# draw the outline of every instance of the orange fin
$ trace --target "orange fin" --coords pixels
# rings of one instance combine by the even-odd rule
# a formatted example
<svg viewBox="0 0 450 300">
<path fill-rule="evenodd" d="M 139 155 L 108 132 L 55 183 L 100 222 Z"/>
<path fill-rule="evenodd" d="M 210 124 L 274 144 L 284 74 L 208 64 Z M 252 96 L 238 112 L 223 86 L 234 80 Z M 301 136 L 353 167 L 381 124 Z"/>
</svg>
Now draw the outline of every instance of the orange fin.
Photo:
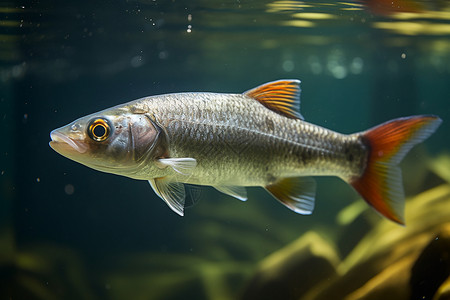
<svg viewBox="0 0 450 300">
<path fill-rule="evenodd" d="M 291 177 L 287 178 L 281 178 L 274 183 L 265 187 L 265 189 L 271 193 L 274 197 L 287 207 L 297 213 L 307 215 L 311 214 L 314 208 L 315 200 L 316 183 L 314 179 L 310 177 Z"/>
<path fill-rule="evenodd" d="M 362 133 L 362 138 L 369 150 L 366 167 L 363 173 L 359 178 L 353 179 L 350 183 L 369 204 L 382 215 L 395 222 L 404 225 L 404 193 L 402 183 L 401 171 L 398 165 L 403 158 L 413 146 L 421 142 L 430 136 L 441 124 L 442 120 L 436 116 L 428 115 L 419 115 L 391 120 L 387 122 Z"/>
<path fill-rule="evenodd" d="M 268 108 L 287 117 L 297 119 L 304 119 L 300 113 L 300 80 L 278 80 L 261 85 L 244 93 L 245 95 L 258 101 Z"/>
</svg>

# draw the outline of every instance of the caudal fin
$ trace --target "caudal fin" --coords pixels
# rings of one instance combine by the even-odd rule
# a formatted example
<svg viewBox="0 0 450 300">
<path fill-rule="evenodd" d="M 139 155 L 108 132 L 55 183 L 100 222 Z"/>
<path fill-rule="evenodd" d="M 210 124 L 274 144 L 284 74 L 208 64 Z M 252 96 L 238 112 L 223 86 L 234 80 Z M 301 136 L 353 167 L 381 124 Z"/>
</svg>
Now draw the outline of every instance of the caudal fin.
<svg viewBox="0 0 450 300">
<path fill-rule="evenodd" d="M 362 137 L 369 149 L 367 165 L 361 177 L 357 178 L 350 182 L 351 184 L 367 202 L 381 214 L 391 220 L 400 224 L 404 224 L 404 193 L 403 189 L 401 171 L 398 165 L 403 158 L 413 146 L 421 142 L 427 138 L 438 128 L 442 121 L 439 117 L 431 115 L 419 115 L 392 120 L 373 128 L 362 133 Z"/>
</svg>

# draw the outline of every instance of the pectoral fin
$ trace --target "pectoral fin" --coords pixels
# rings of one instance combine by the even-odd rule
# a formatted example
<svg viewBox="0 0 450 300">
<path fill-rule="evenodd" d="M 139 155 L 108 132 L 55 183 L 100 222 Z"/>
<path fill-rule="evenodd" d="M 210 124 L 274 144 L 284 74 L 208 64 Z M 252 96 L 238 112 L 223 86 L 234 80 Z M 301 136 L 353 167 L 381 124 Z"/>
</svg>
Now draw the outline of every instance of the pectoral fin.
<svg viewBox="0 0 450 300">
<path fill-rule="evenodd" d="M 158 159 L 158 164 L 161 168 L 168 167 L 168 166 L 173 168 L 176 172 L 182 175 L 191 175 L 193 172 L 197 164 L 197 161 L 193 158 L 161 158 L 163 159 Z"/>
<path fill-rule="evenodd" d="M 164 177 L 162 178 L 155 178 L 148 181 L 153 189 L 157 195 L 165 201 L 171 209 L 179 215 L 182 216 L 184 215 L 185 193 L 184 185 L 179 182 L 173 181 Z"/>
<path fill-rule="evenodd" d="M 238 199 L 238 200 L 245 201 L 247 200 L 247 193 L 245 187 L 237 186 L 214 186 L 215 189 L 223 193 Z"/>
<path fill-rule="evenodd" d="M 314 179 L 310 177 L 292 177 L 290 178 L 282 178 L 278 180 L 273 184 L 267 186 L 264 188 L 268 191 L 278 200 L 284 205 L 295 212 L 306 215 L 311 214 L 314 208 L 315 200 L 316 183 Z"/>
</svg>

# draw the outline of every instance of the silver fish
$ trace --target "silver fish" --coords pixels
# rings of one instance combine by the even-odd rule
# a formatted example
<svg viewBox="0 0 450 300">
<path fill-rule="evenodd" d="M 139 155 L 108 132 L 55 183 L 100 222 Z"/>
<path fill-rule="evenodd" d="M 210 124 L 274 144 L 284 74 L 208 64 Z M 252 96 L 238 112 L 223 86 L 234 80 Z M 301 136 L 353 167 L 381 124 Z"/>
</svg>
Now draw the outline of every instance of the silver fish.
<svg viewBox="0 0 450 300">
<path fill-rule="evenodd" d="M 261 85 L 242 94 L 202 93 L 178 93 L 146 97 L 80 118 L 67 125 L 52 131 L 50 146 L 60 154 L 96 170 L 148 181 L 155 192 L 179 215 L 184 215 L 185 188 L 183 184 L 206 185 L 212 186 L 219 191 L 243 201 L 247 199 L 246 186 L 262 186 L 284 205 L 299 214 L 311 214 L 314 208 L 316 184 L 312 176 L 337 176 L 353 186 L 369 204 L 381 214 L 394 222 L 404 224 L 404 197 L 399 162 L 414 145 L 423 141 L 437 129 L 442 121 L 435 115 L 422 115 L 396 119 L 363 132 L 347 135 L 338 133 L 304 121 L 300 111 L 300 80 L 280 80 Z"/>
</svg>

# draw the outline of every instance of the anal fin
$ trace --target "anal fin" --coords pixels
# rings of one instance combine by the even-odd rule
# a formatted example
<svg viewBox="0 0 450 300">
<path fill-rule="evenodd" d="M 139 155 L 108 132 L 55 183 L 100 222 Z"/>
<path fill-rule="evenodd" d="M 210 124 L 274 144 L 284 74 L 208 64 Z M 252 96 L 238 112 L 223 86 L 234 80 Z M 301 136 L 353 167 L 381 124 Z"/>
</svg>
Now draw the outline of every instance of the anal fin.
<svg viewBox="0 0 450 300">
<path fill-rule="evenodd" d="M 291 177 L 287 178 L 281 178 L 274 183 L 265 187 L 265 189 L 284 205 L 290 209 L 297 213 L 306 215 L 311 214 L 314 208 L 315 202 L 316 181 L 311 177 Z"/>
</svg>

